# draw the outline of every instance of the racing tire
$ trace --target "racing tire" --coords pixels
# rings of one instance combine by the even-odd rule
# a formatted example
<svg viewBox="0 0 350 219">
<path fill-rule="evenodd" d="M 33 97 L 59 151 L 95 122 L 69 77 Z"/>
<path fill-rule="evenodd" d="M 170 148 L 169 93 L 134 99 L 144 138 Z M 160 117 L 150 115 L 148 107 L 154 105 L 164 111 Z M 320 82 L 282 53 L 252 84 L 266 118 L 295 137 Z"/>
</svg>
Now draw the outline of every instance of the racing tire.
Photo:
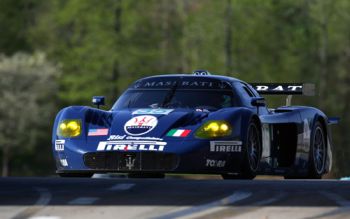
<svg viewBox="0 0 350 219">
<path fill-rule="evenodd" d="M 326 143 L 326 137 L 323 126 L 322 125 L 318 120 L 315 124 L 311 134 L 310 145 L 309 155 L 308 174 L 305 176 L 286 176 L 283 178 L 288 179 L 321 179 L 323 174 L 325 173 L 326 159 L 327 148 Z"/>
<path fill-rule="evenodd" d="M 128 176 L 128 178 L 165 178 L 165 174 L 163 173 L 129 173 Z"/>
<path fill-rule="evenodd" d="M 309 169 L 308 178 L 313 179 L 321 179 L 323 174 L 325 173 L 326 159 L 327 148 L 326 143 L 325 133 L 322 124 L 318 121 L 317 121 L 311 135 L 312 136 L 311 141 L 309 156 Z"/>
<path fill-rule="evenodd" d="M 260 161 L 262 149 L 261 137 L 260 132 L 258 128 L 259 127 L 256 122 L 252 121 L 251 121 L 248 126 L 246 142 L 245 144 L 246 146 L 246 150 L 244 150 L 244 156 L 242 164 L 242 169 L 240 173 L 238 174 L 222 174 L 223 179 L 254 179 L 256 176 Z"/>
<path fill-rule="evenodd" d="M 76 177 L 79 178 L 77 177 L 82 178 L 91 178 L 93 175 L 93 173 L 59 173 L 57 174 L 61 177 L 68 178 Z"/>
</svg>

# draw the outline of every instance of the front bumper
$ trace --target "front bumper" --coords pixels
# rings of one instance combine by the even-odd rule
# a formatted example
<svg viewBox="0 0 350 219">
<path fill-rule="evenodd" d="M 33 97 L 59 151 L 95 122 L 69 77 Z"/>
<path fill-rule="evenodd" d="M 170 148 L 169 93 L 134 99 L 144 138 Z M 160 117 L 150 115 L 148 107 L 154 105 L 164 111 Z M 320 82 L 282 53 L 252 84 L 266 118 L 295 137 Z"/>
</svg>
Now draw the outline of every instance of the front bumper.
<svg viewBox="0 0 350 219">
<path fill-rule="evenodd" d="M 241 163 L 243 156 L 243 151 L 239 152 L 229 151 L 231 152 L 215 151 L 211 146 L 211 140 L 197 140 L 193 141 L 169 141 L 164 151 L 136 151 L 110 150 L 112 151 L 83 150 L 74 142 L 70 142 L 66 141 L 64 151 L 54 151 L 54 155 L 58 173 L 79 172 L 90 172 L 94 173 L 101 172 L 151 172 L 174 173 L 206 173 L 217 174 L 230 172 L 238 172 L 241 168 Z"/>
</svg>

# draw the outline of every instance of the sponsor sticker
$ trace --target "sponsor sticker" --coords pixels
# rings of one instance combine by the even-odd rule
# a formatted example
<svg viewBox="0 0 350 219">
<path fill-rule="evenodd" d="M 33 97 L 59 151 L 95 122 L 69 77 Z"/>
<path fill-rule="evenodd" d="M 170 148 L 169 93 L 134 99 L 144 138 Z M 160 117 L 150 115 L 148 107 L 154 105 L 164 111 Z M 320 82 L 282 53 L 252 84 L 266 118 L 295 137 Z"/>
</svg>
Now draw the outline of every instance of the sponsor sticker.
<svg viewBox="0 0 350 219">
<path fill-rule="evenodd" d="M 68 163 L 66 159 L 60 159 L 60 162 L 62 166 L 67 167 L 68 165 Z"/>
<path fill-rule="evenodd" d="M 124 140 L 122 141 L 105 141 L 99 142 L 99 144 L 97 148 L 97 151 L 163 151 L 167 143 L 168 142 L 156 141 L 146 141 Z"/>
<path fill-rule="evenodd" d="M 55 150 L 58 151 L 64 151 L 65 141 L 66 140 L 56 140 L 55 143 Z"/>
<path fill-rule="evenodd" d="M 178 129 L 174 129 L 170 130 L 167 134 L 167 136 L 174 137 L 187 137 L 191 131 L 192 130 Z"/>
<path fill-rule="evenodd" d="M 175 109 L 155 109 L 145 108 L 143 109 L 139 109 L 132 112 L 132 115 L 141 115 L 145 114 L 152 115 L 167 115 L 173 111 Z"/>
<path fill-rule="evenodd" d="M 224 160 L 218 160 L 206 159 L 206 166 L 209 167 L 225 167 L 226 163 L 226 161 Z"/>
<path fill-rule="evenodd" d="M 104 129 L 89 129 L 88 136 L 103 136 L 108 135 L 108 129 L 106 128 L 102 128 Z"/>
<path fill-rule="evenodd" d="M 276 85 L 272 86 L 264 85 L 256 85 L 256 90 L 259 91 L 266 91 L 270 90 L 275 91 L 297 91 L 301 90 L 303 86 L 301 85 Z"/>
<path fill-rule="evenodd" d="M 211 141 L 210 144 L 210 152 L 241 152 L 242 150 L 242 142 L 240 141 Z"/>
<path fill-rule="evenodd" d="M 110 135 L 110 137 L 106 140 L 110 141 L 115 140 L 136 140 L 140 141 L 138 140 L 154 141 L 160 141 L 164 140 L 162 138 L 152 137 L 143 137 L 135 136 L 119 135 Z"/>
<path fill-rule="evenodd" d="M 126 135 L 110 135 L 110 137 L 106 140 L 122 140 L 126 138 Z"/>
<path fill-rule="evenodd" d="M 158 120 L 156 117 L 148 115 L 144 115 L 146 116 L 138 116 L 131 119 L 125 123 L 124 127 L 124 131 L 128 134 L 133 136 L 137 136 L 145 134 L 149 132 L 154 129 L 157 125 L 158 124 Z"/>
<path fill-rule="evenodd" d="M 164 78 L 148 79 L 139 81 L 135 83 L 133 87 L 137 89 L 138 88 L 171 88 L 175 86 L 176 86 L 180 89 L 184 89 L 182 88 L 189 89 L 229 89 L 233 86 L 231 84 L 225 81 L 222 81 L 209 79 L 197 77 L 198 78 L 190 79 L 183 79 L 179 81 L 179 80 L 171 78 Z"/>
</svg>

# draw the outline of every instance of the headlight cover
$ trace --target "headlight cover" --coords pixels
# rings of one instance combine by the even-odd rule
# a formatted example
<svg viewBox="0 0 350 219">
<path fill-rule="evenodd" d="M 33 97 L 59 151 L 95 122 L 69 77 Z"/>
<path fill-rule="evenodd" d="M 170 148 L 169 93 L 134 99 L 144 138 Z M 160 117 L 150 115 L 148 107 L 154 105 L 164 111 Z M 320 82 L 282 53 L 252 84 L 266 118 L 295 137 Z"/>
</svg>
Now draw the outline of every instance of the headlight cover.
<svg viewBox="0 0 350 219">
<path fill-rule="evenodd" d="M 199 138 L 212 138 L 221 137 L 230 136 L 232 132 L 232 128 L 229 122 L 222 120 L 211 120 L 209 121 L 208 121 L 204 124 L 196 131 L 195 136 Z"/>
<path fill-rule="evenodd" d="M 81 120 L 77 120 L 76 119 L 72 120 L 64 120 L 59 122 L 57 129 L 57 135 L 61 137 L 77 137 L 81 134 L 82 128 L 81 124 Z"/>
</svg>

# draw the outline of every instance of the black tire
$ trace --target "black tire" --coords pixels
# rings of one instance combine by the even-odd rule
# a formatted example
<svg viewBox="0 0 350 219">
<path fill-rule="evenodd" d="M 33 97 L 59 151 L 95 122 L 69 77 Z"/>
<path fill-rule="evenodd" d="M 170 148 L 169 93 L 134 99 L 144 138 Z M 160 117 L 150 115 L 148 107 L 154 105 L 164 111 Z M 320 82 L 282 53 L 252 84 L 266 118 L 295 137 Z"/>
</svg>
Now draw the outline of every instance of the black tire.
<svg viewBox="0 0 350 219">
<path fill-rule="evenodd" d="M 129 173 L 128 176 L 128 178 L 165 178 L 165 174 L 163 173 Z"/>
<path fill-rule="evenodd" d="M 93 175 L 93 173 L 59 173 L 57 174 L 61 177 L 69 178 L 68 177 L 70 178 L 72 177 L 87 178 L 91 178 Z"/>
<path fill-rule="evenodd" d="M 230 174 L 222 174 L 223 179 L 254 179 L 256 176 L 260 161 L 262 149 L 261 136 L 258 127 L 257 123 L 253 121 L 251 121 L 248 126 L 246 141 L 245 142 L 246 148 L 244 151 L 244 156 L 242 164 L 242 169 L 240 173 L 236 175 Z"/>
<path fill-rule="evenodd" d="M 326 142 L 326 138 L 323 126 L 322 125 L 319 121 L 317 121 L 312 131 L 312 135 L 310 147 L 309 158 L 309 171 L 308 178 L 313 179 L 321 179 L 323 174 L 325 173 L 326 156 L 327 150 Z"/>
<path fill-rule="evenodd" d="M 283 178 L 288 179 L 321 179 L 323 174 L 325 173 L 326 156 L 327 150 L 326 141 L 326 137 L 323 126 L 322 125 L 318 120 L 315 124 L 311 134 L 310 142 L 309 159 L 308 170 L 308 174 L 305 176 L 286 176 Z"/>
</svg>

